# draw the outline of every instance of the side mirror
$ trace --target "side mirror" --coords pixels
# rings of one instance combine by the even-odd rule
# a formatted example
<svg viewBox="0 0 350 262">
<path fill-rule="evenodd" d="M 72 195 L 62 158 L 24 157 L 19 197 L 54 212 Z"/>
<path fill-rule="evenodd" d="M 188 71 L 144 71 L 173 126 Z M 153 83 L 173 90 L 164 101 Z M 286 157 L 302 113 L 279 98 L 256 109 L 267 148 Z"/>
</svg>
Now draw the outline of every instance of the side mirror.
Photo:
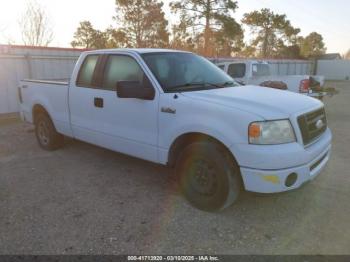
<svg viewBox="0 0 350 262">
<path fill-rule="evenodd" d="M 148 87 L 144 87 L 140 82 L 136 81 L 119 81 L 118 80 L 116 89 L 117 91 L 117 96 L 120 98 L 133 98 L 145 100 L 153 100 L 155 96 L 155 90 L 152 88 Z"/>
</svg>

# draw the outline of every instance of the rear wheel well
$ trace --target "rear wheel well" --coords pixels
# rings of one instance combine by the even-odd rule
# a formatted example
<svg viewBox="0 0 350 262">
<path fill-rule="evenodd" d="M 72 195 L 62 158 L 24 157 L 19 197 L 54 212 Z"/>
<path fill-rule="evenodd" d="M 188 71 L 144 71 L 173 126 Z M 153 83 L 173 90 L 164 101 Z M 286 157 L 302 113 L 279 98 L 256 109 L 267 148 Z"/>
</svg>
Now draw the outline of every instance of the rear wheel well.
<svg viewBox="0 0 350 262">
<path fill-rule="evenodd" d="M 224 154 L 232 159 L 237 166 L 238 166 L 238 164 L 235 158 L 231 152 L 222 142 L 211 136 L 201 133 L 188 133 L 180 136 L 174 141 L 170 148 L 168 156 L 168 166 L 173 167 L 174 167 L 179 156 L 184 149 L 189 145 L 193 143 L 200 142 L 207 142 L 212 143 L 217 145 Z"/>
<path fill-rule="evenodd" d="M 48 112 L 47 111 L 42 105 L 38 104 L 36 104 L 33 108 L 32 113 L 33 119 L 33 123 L 35 123 L 38 115 L 41 113 L 43 113 L 49 116 Z"/>
<path fill-rule="evenodd" d="M 49 114 L 45 108 L 41 104 L 37 104 L 32 108 L 32 113 L 33 123 L 35 127 L 35 133 L 39 144 L 42 148 L 46 150 L 51 151 L 61 148 L 64 144 L 64 135 L 58 133 L 52 120 Z"/>
</svg>

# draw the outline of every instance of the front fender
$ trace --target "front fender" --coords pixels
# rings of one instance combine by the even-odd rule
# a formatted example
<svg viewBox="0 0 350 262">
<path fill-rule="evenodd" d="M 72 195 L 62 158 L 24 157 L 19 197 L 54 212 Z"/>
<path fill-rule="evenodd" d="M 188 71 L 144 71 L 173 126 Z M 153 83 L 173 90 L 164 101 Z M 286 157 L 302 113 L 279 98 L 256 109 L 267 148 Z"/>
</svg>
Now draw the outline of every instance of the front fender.
<svg viewBox="0 0 350 262">
<path fill-rule="evenodd" d="M 167 106 L 176 110 L 176 114 L 162 113 L 161 111 L 159 118 L 159 139 L 158 143 L 160 151 L 159 159 L 163 163 L 167 162 L 169 151 L 172 145 L 178 137 L 190 133 L 200 133 L 212 137 L 220 142 L 228 148 L 235 144 L 246 144 L 248 141 L 248 127 L 251 122 L 260 120 L 261 118 L 248 112 L 210 103 L 200 100 L 194 100 L 183 96 L 175 100 L 171 96 L 169 100 L 166 95 L 162 95 L 160 106 Z"/>
</svg>

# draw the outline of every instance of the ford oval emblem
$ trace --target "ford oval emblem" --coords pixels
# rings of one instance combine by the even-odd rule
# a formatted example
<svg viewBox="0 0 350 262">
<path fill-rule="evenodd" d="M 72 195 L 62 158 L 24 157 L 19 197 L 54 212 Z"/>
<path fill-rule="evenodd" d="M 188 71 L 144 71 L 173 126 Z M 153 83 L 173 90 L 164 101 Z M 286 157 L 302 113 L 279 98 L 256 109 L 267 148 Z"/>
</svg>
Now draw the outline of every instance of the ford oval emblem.
<svg viewBox="0 0 350 262">
<path fill-rule="evenodd" d="M 318 120 L 316 123 L 316 125 L 317 129 L 321 129 L 324 125 L 324 122 L 322 120 Z"/>
</svg>

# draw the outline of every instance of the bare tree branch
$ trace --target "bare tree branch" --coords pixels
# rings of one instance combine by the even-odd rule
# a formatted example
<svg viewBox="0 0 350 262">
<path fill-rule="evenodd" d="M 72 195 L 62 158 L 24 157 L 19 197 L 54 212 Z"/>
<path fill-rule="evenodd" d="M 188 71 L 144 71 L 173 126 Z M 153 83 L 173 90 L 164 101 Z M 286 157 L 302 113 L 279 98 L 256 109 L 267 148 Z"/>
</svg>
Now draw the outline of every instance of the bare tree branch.
<svg viewBox="0 0 350 262">
<path fill-rule="evenodd" d="M 27 4 L 26 9 L 21 18 L 19 22 L 20 28 L 21 28 L 22 38 L 24 45 L 40 46 L 48 46 L 53 40 L 53 29 L 48 16 L 42 6 L 41 6 L 34 0 L 30 0 Z"/>
</svg>

